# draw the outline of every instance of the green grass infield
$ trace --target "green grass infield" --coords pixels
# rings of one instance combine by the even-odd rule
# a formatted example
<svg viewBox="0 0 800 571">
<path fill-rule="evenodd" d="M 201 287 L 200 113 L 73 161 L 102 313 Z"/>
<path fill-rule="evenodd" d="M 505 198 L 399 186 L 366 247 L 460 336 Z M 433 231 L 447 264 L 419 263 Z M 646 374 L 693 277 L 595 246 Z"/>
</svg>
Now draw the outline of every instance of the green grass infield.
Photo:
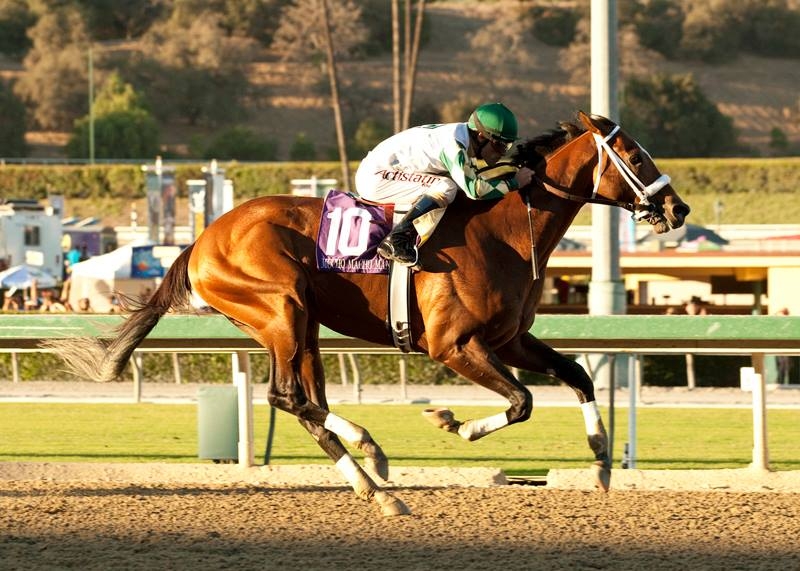
<svg viewBox="0 0 800 571">
<path fill-rule="evenodd" d="M 78 404 L 0 403 L 0 462 L 212 462 L 198 459 L 197 404 Z M 592 459 L 586 440 L 580 409 L 573 407 L 535 409 L 532 419 L 471 443 L 431 426 L 421 415 L 424 405 L 337 405 L 332 411 L 367 428 L 395 466 L 489 467 L 502 469 L 507 475 L 544 475 L 549 469 L 586 467 Z M 703 469 L 744 468 L 751 462 L 753 441 L 752 414 L 748 409 L 649 408 L 637 410 L 637 469 Z M 277 412 L 271 464 L 328 464 L 329 460 L 295 419 L 283 412 Z M 769 410 L 768 415 L 768 448 L 771 468 L 778 470 L 800 470 L 800 413 L 795 410 Z M 267 405 L 255 405 L 256 463 L 263 463 L 269 416 Z M 619 467 L 627 434 L 627 410 L 616 416 L 614 466 Z M 499 412 L 500 408 L 481 406 L 453 406 L 457 419 L 482 418 Z M 603 409 L 604 419 L 608 427 L 608 411 Z"/>
</svg>

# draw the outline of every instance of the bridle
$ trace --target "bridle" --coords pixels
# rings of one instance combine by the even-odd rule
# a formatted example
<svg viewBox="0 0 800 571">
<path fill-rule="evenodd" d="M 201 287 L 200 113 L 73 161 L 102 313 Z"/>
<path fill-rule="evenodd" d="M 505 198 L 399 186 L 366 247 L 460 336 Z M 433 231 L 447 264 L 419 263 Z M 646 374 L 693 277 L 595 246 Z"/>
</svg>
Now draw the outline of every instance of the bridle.
<svg viewBox="0 0 800 571">
<path fill-rule="evenodd" d="M 638 221 L 652 218 L 663 214 L 659 205 L 651 203 L 649 199 L 669 184 L 671 180 L 669 175 L 663 174 L 647 186 L 643 183 L 627 164 L 609 144 L 621 129 L 617 124 L 605 137 L 596 133 L 592 133 L 598 152 L 597 164 L 594 179 L 594 184 L 591 197 L 577 195 L 570 193 L 568 189 L 551 181 L 536 177 L 543 188 L 550 193 L 565 199 L 577 202 L 603 204 L 622 208 L 633 213 L 633 218 Z M 639 199 L 639 203 L 614 200 L 596 196 L 602 176 L 605 171 L 604 160 L 604 154 L 608 157 L 609 161 L 617 170 Z M 650 157 L 649 153 L 637 143 L 640 149 Z"/>
<path fill-rule="evenodd" d="M 619 207 L 632 212 L 635 220 L 647 220 L 652 222 L 654 218 L 663 216 L 663 210 L 659 205 L 651 203 L 649 199 L 670 183 L 670 177 L 664 173 L 649 185 L 644 184 L 613 148 L 609 144 L 621 128 L 617 125 L 605 136 L 592 133 L 598 152 L 592 195 L 589 197 L 572 194 L 567 188 L 542 178 L 536 177 L 542 188 L 548 192 L 564 199 L 582 203 L 593 203 Z M 604 153 L 639 199 L 638 203 L 608 199 L 596 196 L 604 170 Z M 531 247 L 531 255 L 532 277 L 534 281 L 540 279 L 537 248 L 534 232 L 531 193 L 531 184 L 520 193 L 527 208 Z M 637 143 L 640 149 L 650 157 L 649 153 Z"/>
</svg>

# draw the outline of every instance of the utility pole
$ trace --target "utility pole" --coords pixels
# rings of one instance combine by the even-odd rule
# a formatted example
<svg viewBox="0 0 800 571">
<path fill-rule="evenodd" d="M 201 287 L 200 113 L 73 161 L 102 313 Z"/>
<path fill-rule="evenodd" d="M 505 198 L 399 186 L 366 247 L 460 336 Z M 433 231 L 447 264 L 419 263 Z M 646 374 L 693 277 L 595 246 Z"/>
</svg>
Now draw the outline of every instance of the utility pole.
<svg viewBox="0 0 800 571">
<path fill-rule="evenodd" d="M 619 217 L 616 209 L 605 205 L 592 205 L 592 275 L 589 290 L 589 312 L 596 315 L 625 314 L 626 303 L 624 285 L 621 279 L 620 264 Z M 617 26 L 616 0 L 592 0 L 591 9 L 591 110 L 616 122 L 619 116 L 617 92 L 617 79 L 618 61 L 616 40 Z"/>
<path fill-rule="evenodd" d="M 93 69 L 93 52 L 91 42 L 88 48 L 88 96 L 89 118 L 89 158 L 90 164 L 95 164 L 95 143 L 94 120 L 94 112 L 93 108 L 94 92 Z"/>
</svg>

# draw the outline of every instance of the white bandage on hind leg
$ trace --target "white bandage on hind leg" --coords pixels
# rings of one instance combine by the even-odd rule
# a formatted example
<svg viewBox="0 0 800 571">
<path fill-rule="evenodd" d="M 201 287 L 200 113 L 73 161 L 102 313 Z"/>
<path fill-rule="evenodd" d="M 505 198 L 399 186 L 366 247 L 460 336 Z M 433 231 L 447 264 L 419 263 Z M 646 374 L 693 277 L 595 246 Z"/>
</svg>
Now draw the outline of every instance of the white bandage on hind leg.
<svg viewBox="0 0 800 571">
<path fill-rule="evenodd" d="M 601 420 L 599 409 L 595 400 L 581 404 L 581 407 L 584 418 L 587 435 L 591 435 L 598 434 Z"/>
<path fill-rule="evenodd" d="M 364 434 L 362 430 L 351 422 L 332 413 L 328 413 L 324 423 L 324 427 L 334 433 L 348 442 L 355 443 L 361 442 L 363 438 Z"/>
</svg>

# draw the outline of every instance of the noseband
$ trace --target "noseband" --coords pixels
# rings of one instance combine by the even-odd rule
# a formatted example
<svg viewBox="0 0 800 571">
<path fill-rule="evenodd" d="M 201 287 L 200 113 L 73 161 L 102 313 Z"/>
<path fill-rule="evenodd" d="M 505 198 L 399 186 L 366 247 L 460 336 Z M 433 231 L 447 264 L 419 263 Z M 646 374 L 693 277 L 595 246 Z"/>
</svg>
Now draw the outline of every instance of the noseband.
<svg viewBox="0 0 800 571">
<path fill-rule="evenodd" d="M 570 193 L 564 188 L 560 188 L 550 181 L 540 180 L 545 190 L 562 198 L 578 202 L 603 204 L 623 208 L 633 213 L 633 218 L 638 221 L 650 218 L 661 213 L 659 206 L 650 202 L 650 198 L 656 194 L 671 182 L 669 175 L 663 174 L 649 185 L 645 185 L 625 162 L 609 144 L 619 131 L 621 126 L 616 125 L 606 137 L 592 133 L 598 152 L 597 165 L 594 180 L 594 184 L 591 197 L 586 197 Z M 599 185 L 604 171 L 603 164 L 604 153 L 639 199 L 638 203 L 615 200 L 597 197 Z M 650 156 L 644 148 L 639 145 L 641 150 Z"/>
</svg>

